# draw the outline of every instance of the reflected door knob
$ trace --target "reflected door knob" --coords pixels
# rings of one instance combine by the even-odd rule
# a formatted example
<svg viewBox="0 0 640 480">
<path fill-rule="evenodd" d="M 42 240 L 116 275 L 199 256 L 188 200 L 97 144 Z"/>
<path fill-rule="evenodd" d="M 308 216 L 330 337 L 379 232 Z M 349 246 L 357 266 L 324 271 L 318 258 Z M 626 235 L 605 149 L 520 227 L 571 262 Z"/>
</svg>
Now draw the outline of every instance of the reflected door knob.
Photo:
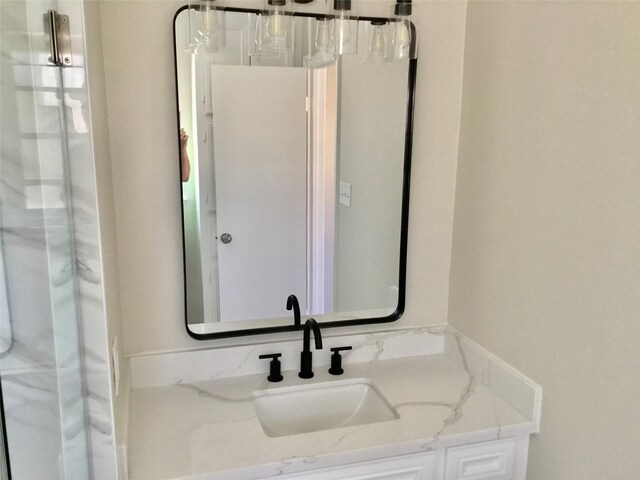
<svg viewBox="0 0 640 480">
<path fill-rule="evenodd" d="M 228 244 L 232 242 L 232 235 L 228 233 L 223 233 L 220 238 L 223 244 Z"/>
</svg>

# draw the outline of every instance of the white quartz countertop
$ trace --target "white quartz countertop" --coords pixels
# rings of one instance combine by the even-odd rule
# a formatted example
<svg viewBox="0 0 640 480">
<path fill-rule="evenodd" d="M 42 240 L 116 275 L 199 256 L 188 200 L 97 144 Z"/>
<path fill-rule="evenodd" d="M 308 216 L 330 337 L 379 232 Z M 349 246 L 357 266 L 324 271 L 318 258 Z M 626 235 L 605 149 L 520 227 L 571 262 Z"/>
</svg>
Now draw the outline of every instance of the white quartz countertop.
<svg viewBox="0 0 640 480">
<path fill-rule="evenodd" d="M 464 354 L 458 363 L 443 353 L 348 364 L 342 376 L 329 376 L 326 366 L 315 367 L 315 378 L 308 380 L 299 379 L 296 371 L 284 371 L 284 382 L 269 383 L 264 374 L 135 389 L 131 393 L 128 455 L 130 480 L 179 478 L 222 479 L 252 479 L 385 457 L 429 451 L 446 446 L 504 438 L 537 430 L 536 422 L 520 413 L 486 386 L 486 372 L 478 374 L 468 366 Z M 271 438 L 265 434 L 253 406 L 251 393 L 258 390 L 342 380 L 351 378 L 369 378 L 399 414 L 398 420 Z"/>
</svg>

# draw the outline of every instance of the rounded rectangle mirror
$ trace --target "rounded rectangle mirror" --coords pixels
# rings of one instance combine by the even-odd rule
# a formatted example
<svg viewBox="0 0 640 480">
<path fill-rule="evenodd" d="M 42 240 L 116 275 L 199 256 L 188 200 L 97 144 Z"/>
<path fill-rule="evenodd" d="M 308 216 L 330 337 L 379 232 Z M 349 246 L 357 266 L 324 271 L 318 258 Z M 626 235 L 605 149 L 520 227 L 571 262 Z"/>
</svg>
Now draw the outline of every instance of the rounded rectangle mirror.
<svg viewBox="0 0 640 480">
<path fill-rule="evenodd" d="M 323 328 L 396 321 L 404 311 L 413 104 L 416 68 L 415 27 L 394 14 L 386 18 L 285 11 L 278 19 L 273 12 L 214 7 L 214 1 L 200 0 L 199 5 L 181 7 L 174 19 L 175 60 L 180 133 L 179 175 L 182 198 L 186 327 L 192 338 L 203 339 L 292 331 L 300 328 L 295 319 L 314 317 Z"/>
</svg>

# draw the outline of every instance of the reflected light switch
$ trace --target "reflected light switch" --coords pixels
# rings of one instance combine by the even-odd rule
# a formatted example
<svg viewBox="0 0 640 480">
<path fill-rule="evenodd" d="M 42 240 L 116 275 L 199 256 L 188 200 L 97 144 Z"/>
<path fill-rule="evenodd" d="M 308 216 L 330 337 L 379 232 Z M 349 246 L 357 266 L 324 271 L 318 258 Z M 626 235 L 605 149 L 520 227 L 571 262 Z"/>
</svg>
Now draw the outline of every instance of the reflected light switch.
<svg viewBox="0 0 640 480">
<path fill-rule="evenodd" d="M 340 181 L 339 190 L 339 200 L 340 204 L 349 207 L 351 206 L 351 184 Z"/>
</svg>

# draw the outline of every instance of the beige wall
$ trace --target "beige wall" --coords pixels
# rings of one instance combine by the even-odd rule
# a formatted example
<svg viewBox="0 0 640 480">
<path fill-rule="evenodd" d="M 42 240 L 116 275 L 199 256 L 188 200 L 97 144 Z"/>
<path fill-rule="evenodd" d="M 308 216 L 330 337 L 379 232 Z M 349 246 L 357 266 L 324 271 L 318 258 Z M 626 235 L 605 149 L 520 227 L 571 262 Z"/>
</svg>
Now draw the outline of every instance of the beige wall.
<svg viewBox="0 0 640 480">
<path fill-rule="evenodd" d="M 181 244 L 179 224 L 180 195 L 175 160 L 178 154 L 172 46 L 172 15 L 182 2 L 112 1 L 101 2 L 105 75 L 107 88 L 114 190 L 118 230 L 119 273 L 125 353 L 148 349 L 159 350 L 171 343 L 156 340 L 179 333 L 182 299 Z"/>
<path fill-rule="evenodd" d="M 103 38 L 118 236 L 119 271 L 125 350 L 128 354 L 172 349 L 212 347 L 232 342 L 198 342 L 189 338 L 184 327 L 180 219 L 179 179 L 176 174 L 177 148 L 177 127 L 173 65 L 172 18 L 181 1 L 132 1 L 104 0 L 101 5 Z M 397 325 L 403 326 L 446 323 L 455 173 L 459 125 L 465 9 L 464 2 L 418 2 L 422 36 L 422 50 L 418 76 L 411 218 L 409 241 L 408 300 L 406 314 Z"/>
<path fill-rule="evenodd" d="M 640 479 L 639 366 L 640 328 L 640 2 L 469 2 L 467 18 L 462 124 L 457 182 L 450 290 L 450 323 L 540 383 L 544 391 L 541 433 L 531 440 L 529 480 Z"/>
</svg>

